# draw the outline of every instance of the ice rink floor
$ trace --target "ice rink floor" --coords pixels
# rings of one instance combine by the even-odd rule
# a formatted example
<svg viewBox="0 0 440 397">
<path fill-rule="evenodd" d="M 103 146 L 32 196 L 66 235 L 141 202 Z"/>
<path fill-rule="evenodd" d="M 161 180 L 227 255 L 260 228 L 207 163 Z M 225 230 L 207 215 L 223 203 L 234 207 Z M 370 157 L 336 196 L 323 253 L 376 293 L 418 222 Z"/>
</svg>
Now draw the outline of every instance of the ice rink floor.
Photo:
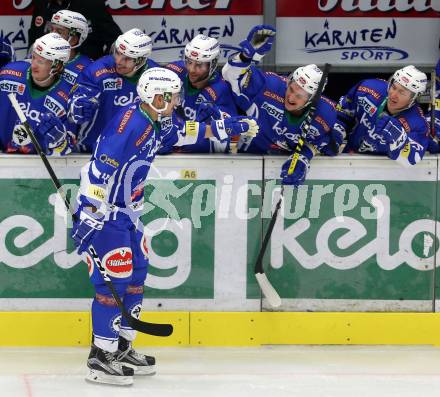
<svg viewBox="0 0 440 397">
<path fill-rule="evenodd" d="M 155 355 L 157 360 L 157 375 L 148 377 L 136 377 L 134 386 L 118 387 L 86 383 L 84 379 L 85 365 L 88 349 L 82 348 L 0 348 L 0 397 L 119 397 L 123 396 L 140 397 L 231 397 L 235 396 L 264 397 L 292 396 L 311 397 L 398 397 L 440 397 L 440 348 L 424 346 L 408 347 L 382 346 L 268 346 L 259 348 L 170 348 L 138 349 L 144 353 Z"/>
</svg>

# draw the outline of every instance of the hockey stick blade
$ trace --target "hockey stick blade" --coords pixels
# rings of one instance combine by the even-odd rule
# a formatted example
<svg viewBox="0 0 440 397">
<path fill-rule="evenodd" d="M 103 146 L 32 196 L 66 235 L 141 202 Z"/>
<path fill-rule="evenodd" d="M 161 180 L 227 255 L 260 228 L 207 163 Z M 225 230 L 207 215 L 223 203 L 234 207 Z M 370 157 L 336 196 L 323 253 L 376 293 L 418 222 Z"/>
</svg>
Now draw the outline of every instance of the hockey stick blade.
<svg viewBox="0 0 440 397">
<path fill-rule="evenodd" d="M 173 330 L 173 326 L 170 324 L 160 324 L 144 322 L 130 315 L 125 308 L 112 283 L 100 261 L 93 247 L 91 246 L 91 250 L 92 256 L 96 256 L 98 260 L 97 266 L 106 284 L 110 290 L 122 314 L 132 328 L 140 332 L 156 336 L 166 337 L 172 334 Z M 34 135 L 32 128 L 27 121 L 26 117 L 17 100 L 14 93 L 9 93 L 8 97 L 21 122 L 24 126 L 36 150 L 49 174 L 52 181 L 58 193 L 62 198 L 65 204 L 67 211 L 74 217 L 72 209 L 70 206 L 60 182 L 52 168 L 46 156 Z"/>
<path fill-rule="evenodd" d="M 281 299 L 279 295 L 269 281 L 265 273 L 261 273 L 255 273 L 255 276 L 258 283 L 263 294 L 267 300 L 269 304 L 273 307 L 278 307 L 282 304 Z"/>
</svg>

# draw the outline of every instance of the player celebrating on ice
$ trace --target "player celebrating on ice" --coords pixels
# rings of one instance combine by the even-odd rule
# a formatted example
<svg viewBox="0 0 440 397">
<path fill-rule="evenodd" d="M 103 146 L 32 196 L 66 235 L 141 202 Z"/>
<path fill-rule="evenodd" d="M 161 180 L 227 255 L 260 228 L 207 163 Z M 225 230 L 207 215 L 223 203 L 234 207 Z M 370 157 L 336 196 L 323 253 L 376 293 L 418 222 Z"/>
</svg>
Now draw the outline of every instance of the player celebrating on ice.
<svg viewBox="0 0 440 397">
<path fill-rule="evenodd" d="M 86 39 L 88 35 L 88 22 L 82 14 L 68 10 L 60 10 L 52 16 L 51 23 L 51 31 L 57 33 L 65 39 L 71 46 L 71 50 L 69 59 L 64 68 L 63 77 L 72 87 L 81 71 L 86 67 L 92 63 L 92 59 L 80 53 L 80 47 Z"/>
<path fill-rule="evenodd" d="M 181 108 L 181 115 L 185 120 L 206 122 L 231 116 L 236 116 L 238 112 L 232 97 L 231 86 L 223 80 L 221 73 L 216 71 L 220 52 L 220 45 L 217 39 L 200 34 L 194 37 L 184 48 L 184 60 L 170 63 L 165 66 L 177 73 L 183 82 L 184 92 Z M 229 150 L 229 141 L 221 144 L 215 139 L 201 141 L 199 145 L 191 145 L 177 148 L 179 152 L 224 152 Z"/>
<path fill-rule="evenodd" d="M 287 79 L 274 73 L 268 72 L 264 73 L 251 63 L 260 62 L 266 53 L 270 52 L 275 34 L 275 30 L 272 26 L 258 25 L 251 30 L 246 39 L 240 43 L 241 52 L 231 56 L 222 71 L 224 77 L 231 85 L 237 105 L 247 114 L 256 118 L 261 132 L 254 138 L 242 137 L 238 144 L 238 151 L 245 153 L 274 154 L 290 154 L 295 148 L 301 135 L 305 135 L 305 143 L 302 148 L 293 173 L 286 172 L 291 164 L 291 157 L 286 161 L 282 168 L 281 176 L 284 184 L 298 186 L 304 182 L 312 157 L 319 152 L 334 154 L 329 147 L 331 140 L 331 133 L 335 119 L 335 103 L 324 96 L 320 98 L 313 115 L 310 114 L 311 102 L 316 93 L 323 73 L 316 65 L 312 64 L 301 67 L 292 72 Z"/>
<path fill-rule="evenodd" d="M 416 102 L 417 97 L 426 90 L 427 80 L 426 74 L 417 69 L 412 64 L 396 71 L 388 81 L 377 79 L 364 80 L 356 85 L 344 96 L 339 100 L 337 122 L 334 127 L 341 135 L 348 137 L 344 152 L 383 154 L 405 166 L 414 165 L 422 159 L 428 144 L 429 127 L 419 106 Z"/>
<path fill-rule="evenodd" d="M 138 318 L 142 306 L 144 282 L 147 274 L 148 261 L 146 244 L 139 218 L 142 214 L 144 185 L 152 162 L 161 146 L 193 144 L 199 139 L 204 139 L 212 136 L 221 141 L 244 132 L 253 133 L 246 119 L 231 117 L 224 120 L 212 121 L 209 125 L 193 122 L 190 134 L 174 129 L 164 131 L 161 127 L 161 119 L 172 116 L 174 109 L 180 102 L 181 79 L 173 72 L 163 68 L 150 68 L 142 74 L 137 85 L 137 91 L 140 101 L 119 111 L 102 131 L 90 161 L 83 167 L 72 232 L 72 236 L 79 254 L 88 251 L 87 258 L 92 282 L 96 292 L 92 307 L 93 342 L 87 363 L 89 371 L 86 379 L 93 382 L 128 385 L 133 383 L 133 374 L 154 374 L 155 359 L 135 352 L 131 346 L 135 333 L 121 313 L 93 258 L 95 251 L 128 312 Z"/>
<path fill-rule="evenodd" d="M 67 130 L 67 101 L 70 88 L 69 84 L 60 78 L 64 65 L 69 60 L 70 48 L 69 43 L 56 33 L 49 33 L 34 42 L 31 62 L 19 61 L 7 64 L 0 72 L 0 118 L 2 122 L 2 128 L 0 134 L 0 149 L 8 153 L 35 153 L 35 149 L 23 126 L 17 116 L 7 96 L 10 93 L 15 93 L 19 102 L 27 117 L 37 139 L 45 152 L 50 155 L 63 155 L 71 152 L 72 136 Z"/>
<path fill-rule="evenodd" d="M 91 152 L 96 141 L 103 128 L 120 108 L 135 102 L 137 98 L 136 85 L 143 71 L 159 65 L 149 58 L 152 51 L 152 43 L 151 38 L 139 29 L 134 28 L 119 36 L 115 43 L 112 55 L 104 56 L 87 67 L 80 75 L 72 91 L 69 101 L 69 119 L 80 126 L 78 133 L 78 150 L 84 152 Z"/>
</svg>

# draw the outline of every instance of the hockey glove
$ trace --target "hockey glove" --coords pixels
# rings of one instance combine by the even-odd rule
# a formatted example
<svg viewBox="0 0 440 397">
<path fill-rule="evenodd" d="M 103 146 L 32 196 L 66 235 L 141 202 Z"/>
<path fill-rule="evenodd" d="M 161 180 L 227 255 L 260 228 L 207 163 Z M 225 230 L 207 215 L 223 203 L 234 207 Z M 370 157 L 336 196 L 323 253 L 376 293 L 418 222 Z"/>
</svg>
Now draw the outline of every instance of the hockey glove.
<svg viewBox="0 0 440 397">
<path fill-rule="evenodd" d="M 74 240 L 74 244 L 77 249 L 78 254 L 80 254 L 87 250 L 96 236 L 96 232 L 102 229 L 104 222 L 104 215 L 96 211 L 94 213 L 95 207 L 83 207 L 81 211 L 76 213 L 78 218 L 74 220 L 72 229 L 71 234 L 72 239 Z"/>
<path fill-rule="evenodd" d="M 52 149 L 62 146 L 66 139 L 67 131 L 65 126 L 59 118 L 52 113 L 45 113 L 40 115 L 40 122 L 36 128 L 35 133 L 36 137 L 40 144 L 45 150 Z"/>
<path fill-rule="evenodd" d="M 211 102 L 201 102 L 199 106 L 198 107 L 196 114 L 196 118 L 195 120 L 199 122 L 209 122 L 212 120 L 218 120 L 222 118 L 222 116 L 221 112 L 217 106 Z"/>
<path fill-rule="evenodd" d="M 69 108 L 69 112 L 68 116 L 71 121 L 77 124 L 82 124 L 92 119 L 95 113 L 99 106 L 99 103 L 97 99 L 93 97 L 91 98 L 90 98 L 83 95 L 74 97 L 70 104 Z"/>
<path fill-rule="evenodd" d="M 258 62 L 263 58 L 266 53 L 270 52 L 276 32 L 275 28 L 269 25 L 258 25 L 253 27 L 249 33 L 246 40 L 243 41 L 239 44 L 241 48 L 241 52 L 245 58 Z"/>
<path fill-rule="evenodd" d="M 297 187 L 303 184 L 305 180 L 308 171 L 310 167 L 310 160 L 312 159 L 313 155 L 312 151 L 308 147 L 304 146 L 300 153 L 295 153 L 291 156 L 288 159 L 282 166 L 281 172 L 282 184 Z M 293 171 L 291 168 L 293 161 L 294 163 L 296 158 L 296 163 L 294 164 Z"/>
<path fill-rule="evenodd" d="M 391 153 L 402 148 L 405 144 L 407 140 L 407 135 L 404 129 L 396 119 L 390 116 L 386 115 L 381 115 L 376 122 L 376 128 L 375 132 L 381 132 L 384 139 L 389 146 L 389 152 Z"/>
<path fill-rule="evenodd" d="M 238 136 L 246 132 L 245 136 L 253 137 L 257 134 L 259 129 L 258 125 L 254 119 L 247 117 L 238 116 L 236 117 L 229 117 L 224 119 L 212 121 L 210 125 L 213 136 L 220 141 L 224 141 L 230 136 Z"/>
</svg>

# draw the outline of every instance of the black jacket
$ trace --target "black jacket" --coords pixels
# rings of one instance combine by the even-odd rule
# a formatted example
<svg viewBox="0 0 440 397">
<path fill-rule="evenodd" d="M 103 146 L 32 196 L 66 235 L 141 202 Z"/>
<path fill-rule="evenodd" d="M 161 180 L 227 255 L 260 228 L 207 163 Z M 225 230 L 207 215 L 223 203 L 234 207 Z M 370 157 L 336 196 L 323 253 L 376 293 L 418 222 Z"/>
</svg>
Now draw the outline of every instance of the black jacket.
<svg viewBox="0 0 440 397">
<path fill-rule="evenodd" d="M 60 6 L 57 1 L 51 0 L 33 0 L 33 4 L 34 8 L 31 25 L 29 32 L 29 47 L 33 44 L 35 40 L 49 31 L 46 26 L 50 21 L 53 14 L 61 9 L 68 9 L 82 14 L 88 20 L 92 30 L 89 34 L 87 40 L 81 45 L 80 52 L 95 60 L 107 53 L 111 46 L 118 36 L 122 33 L 119 27 L 108 12 L 105 6 L 105 0 L 63 0 Z"/>
</svg>

